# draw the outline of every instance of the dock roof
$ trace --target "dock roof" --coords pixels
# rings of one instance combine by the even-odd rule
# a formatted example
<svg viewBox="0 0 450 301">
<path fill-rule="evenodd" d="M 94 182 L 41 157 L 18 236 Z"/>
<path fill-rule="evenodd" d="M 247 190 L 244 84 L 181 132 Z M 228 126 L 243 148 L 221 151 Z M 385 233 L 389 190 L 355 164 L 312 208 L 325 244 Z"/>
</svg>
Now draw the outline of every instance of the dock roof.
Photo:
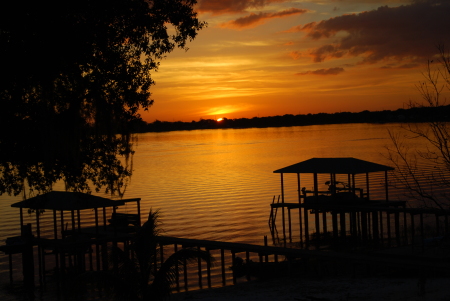
<svg viewBox="0 0 450 301">
<path fill-rule="evenodd" d="M 339 174 L 355 174 L 395 170 L 392 167 L 371 162 L 350 157 L 345 158 L 314 158 L 291 165 L 274 171 L 274 173 L 318 173 Z"/>
<path fill-rule="evenodd" d="M 112 200 L 110 199 L 83 193 L 77 192 L 52 191 L 45 194 L 34 197 L 12 204 L 11 207 L 38 209 L 68 210 L 81 210 L 124 205 L 126 202 L 139 200 L 140 199 L 117 200 Z"/>
</svg>

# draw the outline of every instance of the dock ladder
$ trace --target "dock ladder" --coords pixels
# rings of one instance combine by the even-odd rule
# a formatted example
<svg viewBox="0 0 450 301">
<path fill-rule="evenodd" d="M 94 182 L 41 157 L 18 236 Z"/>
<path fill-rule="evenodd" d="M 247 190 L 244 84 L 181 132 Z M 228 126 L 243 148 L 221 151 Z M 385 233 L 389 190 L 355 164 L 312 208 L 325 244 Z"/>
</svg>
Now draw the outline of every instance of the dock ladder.
<svg viewBox="0 0 450 301">
<path fill-rule="evenodd" d="M 277 232 L 276 223 L 276 219 L 278 208 L 278 207 L 273 208 L 272 206 L 271 209 L 270 214 L 268 222 L 270 231 L 272 236 L 273 243 L 275 244 L 278 242 L 279 244 L 278 230 Z M 276 195 L 275 197 L 274 195 L 272 202 L 272 204 L 275 204 Z M 279 195 L 277 200 L 277 204 L 280 203 L 280 195 Z"/>
</svg>

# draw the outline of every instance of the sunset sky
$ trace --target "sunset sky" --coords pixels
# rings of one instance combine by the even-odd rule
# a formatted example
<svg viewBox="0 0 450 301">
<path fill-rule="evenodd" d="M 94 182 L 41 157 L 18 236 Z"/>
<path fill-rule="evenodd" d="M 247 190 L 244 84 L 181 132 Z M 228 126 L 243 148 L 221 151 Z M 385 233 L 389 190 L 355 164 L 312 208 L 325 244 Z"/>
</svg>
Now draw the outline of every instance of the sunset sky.
<svg viewBox="0 0 450 301">
<path fill-rule="evenodd" d="M 208 27 L 200 31 L 196 39 L 188 45 L 188 52 L 177 50 L 171 53 L 162 61 L 158 72 L 152 74 L 156 84 L 153 88 L 154 105 L 148 111 L 141 114 L 145 121 L 189 121 L 202 119 L 233 118 L 247 118 L 288 114 L 329 113 L 346 111 L 355 112 L 366 110 L 394 110 L 402 107 L 410 100 L 421 100 L 415 85 L 423 80 L 422 72 L 428 59 L 432 59 L 439 43 L 446 43 L 450 49 L 450 1 L 354 0 L 200 0 L 196 7 L 200 20 L 208 22 Z"/>
</svg>

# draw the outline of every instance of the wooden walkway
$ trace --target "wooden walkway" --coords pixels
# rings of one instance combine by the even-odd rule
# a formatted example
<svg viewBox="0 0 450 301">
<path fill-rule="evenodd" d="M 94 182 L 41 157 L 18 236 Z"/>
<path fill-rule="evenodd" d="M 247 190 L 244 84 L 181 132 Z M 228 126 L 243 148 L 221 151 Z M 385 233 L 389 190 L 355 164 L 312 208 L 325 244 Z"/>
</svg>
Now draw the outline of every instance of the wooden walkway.
<svg viewBox="0 0 450 301">
<path fill-rule="evenodd" d="M 271 207 L 269 226 L 275 243 L 280 240 L 277 234 L 276 224 L 281 222 L 283 230 L 281 240 L 284 245 L 297 239 L 301 246 L 309 247 L 312 238 L 311 231 L 313 230 L 316 242 L 326 235 L 339 239 L 347 238 L 358 239 L 361 244 L 374 244 L 392 246 L 413 245 L 430 237 L 430 233 L 426 233 L 425 218 L 433 223 L 433 232 L 431 237 L 447 237 L 450 232 L 449 222 L 450 210 L 418 208 L 405 208 L 405 201 L 367 201 L 360 204 L 304 203 L 292 203 L 272 202 Z M 293 237 L 292 221 L 295 217 L 299 225 L 299 237 Z M 282 220 L 277 222 L 277 213 L 278 209 L 283 210 Z M 311 229 L 310 221 L 314 223 L 313 229 Z M 292 214 L 292 210 L 297 211 L 297 215 Z M 287 209 L 287 217 L 283 212 Z M 331 229 L 329 224 L 331 219 Z"/>
<path fill-rule="evenodd" d="M 423 274 L 430 275 L 450 275 L 450 262 L 440 257 L 426 256 L 422 253 L 411 253 L 411 249 L 396 250 L 400 252 L 373 252 L 366 254 L 350 252 L 340 252 L 289 248 L 225 242 L 170 237 L 160 236 L 159 243 L 163 246 L 173 245 L 174 251 L 180 247 L 194 247 L 211 252 L 215 250 L 217 254 L 221 254 L 216 259 L 216 268 L 220 268 L 220 272 L 223 286 L 227 285 L 227 275 L 226 265 L 231 264 L 238 255 L 244 257 L 245 262 L 252 262 L 253 266 L 263 271 L 267 264 L 279 264 L 283 263 L 284 267 L 280 266 L 285 272 L 284 276 L 296 275 L 300 274 L 307 278 L 315 277 L 330 276 L 330 270 L 334 270 L 334 275 L 341 275 L 346 272 L 350 272 L 353 276 L 373 270 L 374 275 L 365 276 L 376 276 L 375 273 L 387 274 L 393 269 L 409 272 L 407 276 L 418 277 Z M 210 288 L 211 286 L 211 267 L 207 266 L 205 271 L 199 262 L 197 268 L 198 280 L 198 287 L 201 288 L 205 277 Z M 233 272 L 232 279 L 232 284 L 236 284 L 236 276 Z M 187 279 L 185 274 L 185 289 L 188 289 Z M 247 275 L 248 280 L 254 275 Z M 231 261 L 227 260 L 231 253 Z M 253 262 L 253 258 L 260 258 Z"/>
</svg>

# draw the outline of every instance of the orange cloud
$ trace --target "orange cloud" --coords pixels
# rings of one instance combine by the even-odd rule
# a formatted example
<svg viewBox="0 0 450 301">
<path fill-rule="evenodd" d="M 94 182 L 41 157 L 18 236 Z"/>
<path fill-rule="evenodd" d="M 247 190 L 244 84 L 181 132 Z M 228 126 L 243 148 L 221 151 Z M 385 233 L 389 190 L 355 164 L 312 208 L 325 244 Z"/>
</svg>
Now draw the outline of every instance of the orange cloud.
<svg viewBox="0 0 450 301">
<path fill-rule="evenodd" d="M 287 30 L 281 32 L 286 33 L 290 33 L 304 31 L 304 29 L 302 25 L 299 25 L 295 26 Z"/>
<path fill-rule="evenodd" d="M 286 2 L 290 0 L 198 0 L 197 11 L 203 13 L 208 12 L 216 15 L 220 14 L 235 13 L 243 12 L 250 8 L 261 8 L 267 5 L 274 3 Z"/>
<path fill-rule="evenodd" d="M 422 62 L 436 54 L 436 44 L 448 42 L 449 36 L 448 32 L 450 27 L 450 3 L 446 1 L 435 1 L 417 1 L 409 5 L 394 7 L 383 6 L 375 10 L 364 12 L 359 14 L 345 15 L 318 22 L 309 23 L 301 27 L 302 31 L 307 32 L 307 37 L 314 40 L 319 40 L 333 37 L 337 37 L 336 42 L 323 45 L 311 50 L 310 54 L 315 62 L 321 62 L 327 59 L 346 56 L 363 58 L 360 63 L 374 63 L 389 59 L 393 59 L 403 64 L 411 62 Z M 292 27 L 291 31 L 298 30 L 298 27 Z M 346 33 L 345 37 L 336 33 Z"/>
<path fill-rule="evenodd" d="M 301 73 L 297 73 L 294 75 L 306 75 L 310 74 L 317 75 L 336 75 L 345 71 L 344 69 L 339 67 L 335 67 L 335 68 L 324 69 L 320 69 L 313 71 L 308 71 Z"/>
<path fill-rule="evenodd" d="M 265 13 L 261 12 L 257 14 L 251 13 L 244 17 L 221 24 L 220 27 L 225 28 L 229 28 L 238 29 L 245 28 L 254 27 L 265 22 L 266 20 L 274 18 L 280 18 L 293 15 L 306 13 L 308 11 L 305 9 L 292 8 L 274 13 Z"/>
<path fill-rule="evenodd" d="M 297 51 L 291 51 L 289 54 L 289 56 L 293 58 L 295 60 L 296 60 L 302 57 L 302 56 L 301 52 Z"/>
</svg>

